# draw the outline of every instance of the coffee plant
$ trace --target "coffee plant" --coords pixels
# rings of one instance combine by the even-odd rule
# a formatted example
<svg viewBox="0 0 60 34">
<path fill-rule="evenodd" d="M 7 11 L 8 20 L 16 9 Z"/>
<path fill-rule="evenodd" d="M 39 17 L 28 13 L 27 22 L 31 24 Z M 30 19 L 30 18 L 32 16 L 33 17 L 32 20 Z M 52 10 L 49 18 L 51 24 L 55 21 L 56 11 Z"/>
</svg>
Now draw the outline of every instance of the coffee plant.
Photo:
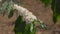
<svg viewBox="0 0 60 34">
<path fill-rule="evenodd" d="M 4 15 L 7 9 L 8 15 L 9 20 L 13 15 L 14 10 L 17 10 L 19 16 L 17 18 L 15 22 L 15 25 L 14 30 L 15 34 L 36 34 L 37 26 L 36 27 L 35 23 L 39 23 L 40 25 L 43 29 L 47 29 L 45 24 L 44 23 L 44 22 L 39 19 L 31 12 L 25 8 L 22 8 L 24 7 L 17 5 L 20 3 L 16 0 L 5 0 L 4 3 L 2 0 L 0 2 L 3 2 L 2 5 L 1 9 L 1 13 L 4 17 Z M 59 15 L 60 17 L 60 13 L 57 11 L 56 10 L 56 0 L 40 0 L 45 4 L 45 8 L 46 7 L 51 3 L 51 7 L 53 11 L 53 19 L 54 23 L 56 23 L 58 18 Z M 51 1 L 52 1 L 53 2 L 51 2 Z"/>
<path fill-rule="evenodd" d="M 8 15 L 9 20 L 13 15 L 14 10 L 17 10 L 19 16 L 17 18 L 15 22 L 15 25 L 14 30 L 15 34 L 36 34 L 37 26 L 36 27 L 35 23 L 39 23 L 42 28 L 45 29 L 46 29 L 46 25 L 43 23 L 44 22 L 39 19 L 34 15 L 32 15 L 34 14 L 25 8 L 23 8 L 23 7 L 18 5 L 18 4 L 19 3 L 14 0 L 5 0 L 7 1 L 4 0 L 4 2 L 2 1 L 3 2 L 2 5 L 1 9 L 1 13 L 4 17 L 4 15 L 7 9 Z"/>
</svg>

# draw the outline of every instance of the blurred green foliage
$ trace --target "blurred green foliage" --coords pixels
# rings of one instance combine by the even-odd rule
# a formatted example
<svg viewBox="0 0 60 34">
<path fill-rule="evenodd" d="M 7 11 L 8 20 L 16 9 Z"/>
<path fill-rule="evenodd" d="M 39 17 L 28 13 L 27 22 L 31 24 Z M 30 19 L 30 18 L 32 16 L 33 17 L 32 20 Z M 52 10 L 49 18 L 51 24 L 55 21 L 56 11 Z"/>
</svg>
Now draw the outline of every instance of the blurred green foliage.
<svg viewBox="0 0 60 34">
<path fill-rule="evenodd" d="M 45 8 L 46 7 L 50 4 L 51 0 L 39 0 L 41 1 L 45 4 Z"/>
<path fill-rule="evenodd" d="M 53 22 L 56 23 L 57 23 L 57 22 L 60 17 L 60 8 L 59 10 L 60 6 L 59 8 L 60 4 L 60 0 L 38 0 L 41 1 L 45 4 L 45 8 L 46 7 L 51 3 L 51 7 L 53 11 Z M 52 1 L 53 2 L 51 2 L 51 1 Z"/>
<path fill-rule="evenodd" d="M 57 22 L 58 14 L 56 10 L 56 0 L 52 0 L 51 9 L 52 7 L 53 13 L 53 20 L 55 24 Z"/>
<path fill-rule="evenodd" d="M 50 6 L 51 0 L 35 0 L 39 2 L 37 3 L 43 2 L 45 5 L 46 8 L 49 4 Z"/>
</svg>

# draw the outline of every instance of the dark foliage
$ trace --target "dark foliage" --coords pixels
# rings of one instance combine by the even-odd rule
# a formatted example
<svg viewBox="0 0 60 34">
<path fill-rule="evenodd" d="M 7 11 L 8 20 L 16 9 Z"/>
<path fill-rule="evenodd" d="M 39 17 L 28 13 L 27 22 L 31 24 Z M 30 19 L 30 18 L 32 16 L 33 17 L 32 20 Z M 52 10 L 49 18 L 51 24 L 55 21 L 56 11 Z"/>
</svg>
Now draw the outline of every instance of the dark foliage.
<svg viewBox="0 0 60 34">
<path fill-rule="evenodd" d="M 24 33 L 25 25 L 26 27 L 25 21 L 23 21 L 22 16 L 19 16 L 15 22 L 15 27 L 14 28 L 15 34 L 19 34 Z"/>
</svg>

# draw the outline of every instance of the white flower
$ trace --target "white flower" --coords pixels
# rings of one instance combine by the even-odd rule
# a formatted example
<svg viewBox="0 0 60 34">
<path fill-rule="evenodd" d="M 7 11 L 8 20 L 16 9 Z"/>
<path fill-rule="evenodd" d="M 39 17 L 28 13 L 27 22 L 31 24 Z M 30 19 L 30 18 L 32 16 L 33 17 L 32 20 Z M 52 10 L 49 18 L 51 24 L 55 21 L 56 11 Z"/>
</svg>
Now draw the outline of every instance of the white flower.
<svg viewBox="0 0 60 34">
<path fill-rule="evenodd" d="M 33 22 L 31 21 L 37 20 L 36 16 L 33 15 L 31 11 L 30 13 L 28 9 L 27 11 L 27 9 L 17 5 L 18 4 L 14 4 L 13 10 L 14 9 L 18 10 L 19 15 L 23 16 L 24 20 L 28 23 Z"/>
</svg>

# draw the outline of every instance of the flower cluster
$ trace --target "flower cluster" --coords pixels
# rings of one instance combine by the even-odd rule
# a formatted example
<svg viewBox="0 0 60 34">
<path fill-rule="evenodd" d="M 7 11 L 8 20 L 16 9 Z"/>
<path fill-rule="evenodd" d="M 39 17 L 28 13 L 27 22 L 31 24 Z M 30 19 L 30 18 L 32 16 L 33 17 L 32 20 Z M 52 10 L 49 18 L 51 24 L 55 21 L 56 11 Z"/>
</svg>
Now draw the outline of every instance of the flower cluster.
<svg viewBox="0 0 60 34">
<path fill-rule="evenodd" d="M 33 22 L 31 21 L 37 20 L 36 16 L 31 13 L 33 12 L 31 12 L 25 8 L 22 7 L 17 5 L 18 4 L 14 4 L 13 10 L 14 9 L 18 10 L 18 14 L 22 16 L 23 16 L 24 20 L 28 23 Z"/>
</svg>

